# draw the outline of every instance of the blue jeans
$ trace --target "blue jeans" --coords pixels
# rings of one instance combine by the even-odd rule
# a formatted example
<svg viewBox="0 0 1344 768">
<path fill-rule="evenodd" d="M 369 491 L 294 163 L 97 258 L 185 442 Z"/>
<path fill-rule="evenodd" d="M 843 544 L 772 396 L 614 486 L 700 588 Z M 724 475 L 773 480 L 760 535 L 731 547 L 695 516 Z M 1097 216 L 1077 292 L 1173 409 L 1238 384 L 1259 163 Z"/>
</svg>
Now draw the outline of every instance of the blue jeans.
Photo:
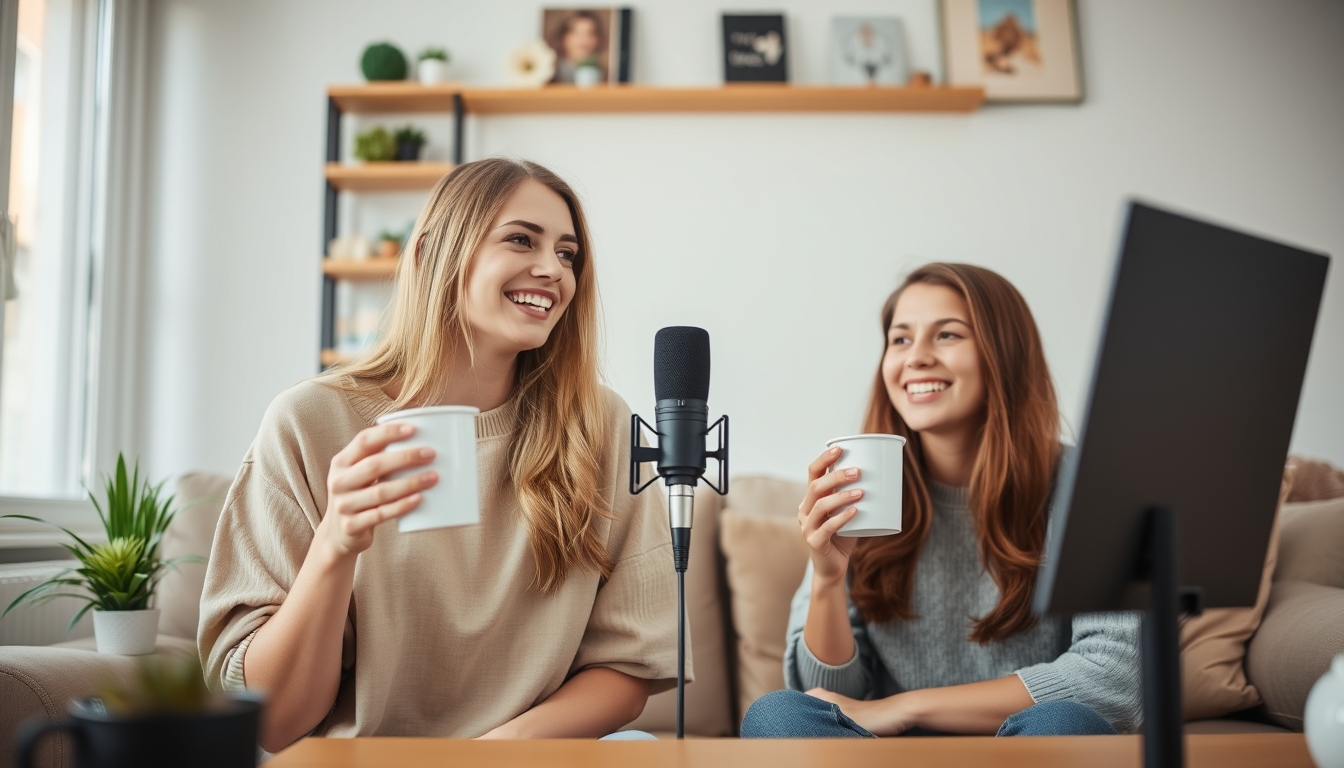
<svg viewBox="0 0 1344 768">
<path fill-rule="evenodd" d="M 845 715 L 838 706 L 797 691 L 783 690 L 766 694 L 751 705 L 741 724 L 741 737 L 746 738 L 874 738 L 872 734 Z M 1035 705 L 1008 717 L 996 734 L 1001 736 L 1114 735 L 1116 730 L 1106 720 L 1087 706 L 1071 701 L 1053 701 Z"/>
</svg>

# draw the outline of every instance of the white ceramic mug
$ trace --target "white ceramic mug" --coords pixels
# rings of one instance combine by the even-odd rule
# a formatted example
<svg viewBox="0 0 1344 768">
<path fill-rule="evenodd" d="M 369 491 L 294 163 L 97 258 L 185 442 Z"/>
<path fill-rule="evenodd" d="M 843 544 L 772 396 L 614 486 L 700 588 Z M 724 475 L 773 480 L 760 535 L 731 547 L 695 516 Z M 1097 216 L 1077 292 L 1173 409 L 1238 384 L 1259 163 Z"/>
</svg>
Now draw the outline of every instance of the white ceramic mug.
<svg viewBox="0 0 1344 768">
<path fill-rule="evenodd" d="M 404 450 L 430 446 L 437 452 L 431 463 L 391 474 L 388 479 L 395 479 L 429 470 L 437 471 L 439 479 L 435 485 L 421 492 L 423 499 L 418 507 L 398 520 L 398 531 L 405 532 L 455 526 L 472 525 L 480 523 L 476 444 L 476 418 L 480 410 L 467 406 L 433 406 L 393 412 L 379 417 L 376 423 L 404 422 L 414 426 L 417 430 L 406 439 L 391 443 L 386 450 Z"/>
<path fill-rule="evenodd" d="M 902 498 L 903 452 L 906 438 L 887 434 L 865 434 L 831 439 L 825 444 L 829 447 L 840 447 L 842 452 L 833 465 L 834 469 L 859 468 L 860 476 L 857 480 L 844 486 L 841 492 L 856 489 L 864 490 L 864 494 L 856 503 L 849 505 L 857 508 L 856 515 L 838 531 L 837 536 L 866 537 L 896 534 L 902 531 Z"/>
</svg>

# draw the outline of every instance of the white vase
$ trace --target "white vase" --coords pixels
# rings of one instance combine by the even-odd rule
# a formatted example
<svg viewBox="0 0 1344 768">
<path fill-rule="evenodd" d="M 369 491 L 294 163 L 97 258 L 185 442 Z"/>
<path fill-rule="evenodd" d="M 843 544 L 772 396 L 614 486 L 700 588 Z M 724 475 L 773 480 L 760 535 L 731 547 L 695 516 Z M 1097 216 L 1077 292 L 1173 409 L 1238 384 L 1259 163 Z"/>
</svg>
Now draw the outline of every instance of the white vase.
<svg viewBox="0 0 1344 768">
<path fill-rule="evenodd" d="M 1306 739 L 1310 753 L 1318 768 L 1344 768 L 1344 653 L 1334 657 L 1331 668 L 1314 685 L 1306 701 L 1303 722 Z"/>
<path fill-rule="evenodd" d="M 599 67 L 589 66 L 579 66 L 574 71 L 574 84 L 578 87 L 585 88 L 594 86 L 600 83 L 602 78 L 602 71 Z"/>
<path fill-rule="evenodd" d="M 447 81 L 447 62 L 439 59 L 421 59 L 417 65 L 417 74 L 419 82 L 424 85 L 431 85 Z"/>
<path fill-rule="evenodd" d="M 154 652 L 160 613 L 158 609 L 123 611 L 93 611 L 96 645 L 99 653 L 127 655 L 142 655 Z"/>
</svg>

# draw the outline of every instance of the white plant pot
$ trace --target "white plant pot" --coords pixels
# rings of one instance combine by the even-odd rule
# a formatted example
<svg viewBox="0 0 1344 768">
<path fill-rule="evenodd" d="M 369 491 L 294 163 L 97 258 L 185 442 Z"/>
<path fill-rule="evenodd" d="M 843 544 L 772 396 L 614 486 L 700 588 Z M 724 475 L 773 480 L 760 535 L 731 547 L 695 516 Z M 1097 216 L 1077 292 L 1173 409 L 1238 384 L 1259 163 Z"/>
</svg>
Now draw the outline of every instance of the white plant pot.
<svg viewBox="0 0 1344 768">
<path fill-rule="evenodd" d="M 142 655 L 154 652 L 159 620 L 160 609 L 125 611 L 93 611 L 96 642 L 98 653 L 128 655 Z"/>
<path fill-rule="evenodd" d="M 417 74 L 419 82 L 424 85 L 431 85 L 448 81 L 448 67 L 447 62 L 437 59 L 424 59 L 417 62 Z"/>
<path fill-rule="evenodd" d="M 574 82 L 577 87 L 583 88 L 592 87 L 599 84 L 602 78 L 602 72 L 600 68 L 589 66 L 580 66 L 574 70 Z"/>
<path fill-rule="evenodd" d="M 1344 768 L 1344 653 L 1334 657 L 1331 668 L 1314 685 L 1307 698 L 1303 720 L 1305 735 L 1310 753 L 1318 768 Z"/>
</svg>

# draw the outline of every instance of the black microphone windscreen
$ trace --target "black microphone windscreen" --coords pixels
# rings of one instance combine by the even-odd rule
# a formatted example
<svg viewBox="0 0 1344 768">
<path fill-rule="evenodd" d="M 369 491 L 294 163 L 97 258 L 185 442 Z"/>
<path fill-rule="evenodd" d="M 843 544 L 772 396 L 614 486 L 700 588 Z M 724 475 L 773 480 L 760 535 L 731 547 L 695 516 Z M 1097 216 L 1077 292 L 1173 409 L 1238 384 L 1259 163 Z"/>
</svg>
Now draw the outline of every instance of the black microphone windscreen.
<svg viewBox="0 0 1344 768">
<path fill-rule="evenodd" d="M 674 326 L 660 329 L 655 336 L 654 367 L 655 394 L 658 400 L 673 399 L 708 400 L 710 369 L 709 335 L 704 329 L 685 326 Z"/>
</svg>

